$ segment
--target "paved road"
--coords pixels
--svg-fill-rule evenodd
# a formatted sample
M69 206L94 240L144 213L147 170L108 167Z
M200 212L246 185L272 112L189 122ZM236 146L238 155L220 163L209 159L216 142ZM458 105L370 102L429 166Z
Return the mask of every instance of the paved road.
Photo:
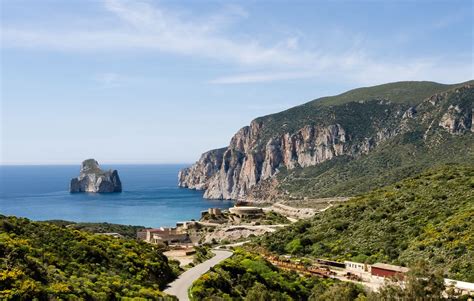
M193 282L215 265L228 258L233 254L232 252L223 250L215 250L211 251L216 254L214 257L188 270L182 274L173 282L169 284L169 288L167 288L164 292L168 294L176 296L181 301L185 301L189 300L188 294L188 290L191 286Z

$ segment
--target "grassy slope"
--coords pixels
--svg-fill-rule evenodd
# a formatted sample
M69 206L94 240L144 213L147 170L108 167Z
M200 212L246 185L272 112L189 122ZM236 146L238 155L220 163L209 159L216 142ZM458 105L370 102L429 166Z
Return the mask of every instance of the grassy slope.
M418 259L427 259L434 268L442 268L448 277L456 279L474 282L474 166L451 165L431 170L413 178L406 179L391 186L370 192L328 210L318 215L310 221L301 222L262 239L261 243L272 251L279 253L291 253L314 257L325 257L339 260L350 259L355 261L372 263L378 261L403 265L409 265Z
M165 256L150 245L132 240L114 238L85 232L42 222L34 222L21 218L0 216L0 299L31 299L35 298L44 299L64 298L69 299L112 299L119 296L128 297L159 298L163 294L159 291L167 283L176 277L177 266L168 262Z

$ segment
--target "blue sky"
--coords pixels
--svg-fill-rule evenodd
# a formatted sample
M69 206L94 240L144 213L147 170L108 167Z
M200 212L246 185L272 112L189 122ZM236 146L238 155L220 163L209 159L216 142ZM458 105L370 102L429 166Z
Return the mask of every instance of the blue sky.
M321 96L336 94L352 88L402 80L429 80L447 83L462 82L473 78L473 5L472 1L229 1L133 1L107 0L101 1L1 0L1 43L1 164L77 164L86 158L93 157L103 163L166 163L193 162L206 150L227 145L233 133L256 117L280 111Z

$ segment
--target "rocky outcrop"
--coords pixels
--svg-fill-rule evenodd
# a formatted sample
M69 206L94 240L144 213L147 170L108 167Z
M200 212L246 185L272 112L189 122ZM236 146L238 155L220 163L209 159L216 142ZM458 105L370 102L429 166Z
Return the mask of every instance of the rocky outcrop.
M293 134L288 133L269 139L265 145L259 148L259 130L262 125L257 122L252 122L251 126L242 128L231 140L229 147L208 152L202 155L199 161L189 168L181 170L178 176L180 187L206 190L203 197L215 199L237 199L245 197L248 190L262 180L270 178L276 174L281 167L292 169L298 167L305 167L315 165L351 151L346 145L346 134L341 125L337 124L326 126L306 126Z
M105 171L101 170L97 161L93 159L89 159L82 162L80 173L79 177L72 179L70 185L70 192L73 193L84 192L99 193L103 193L122 192L122 186L117 170L113 170Z
M294 112L285 112L256 119L248 126L242 128L232 138L228 147L204 153L197 163L179 172L179 186L205 190L204 197L214 199L240 199L248 197L249 192L263 196L270 190L273 196L278 185L274 180L276 175L283 169L289 170L314 166L341 156L357 158L370 152L386 141L401 134L411 137L411 133L425 131L424 140L433 131L443 128L454 134L461 134L472 130L472 87L468 85L459 89L441 93L429 97L415 105L399 104L388 101L367 100L362 102L358 101L333 107L321 106L319 111L312 111L314 115L310 115L311 106L307 107L309 113L301 113L301 107L297 107ZM296 113L306 118L301 122L291 119ZM440 125L436 129L433 125Z
M201 190L207 189L208 185L208 181L215 173L219 171L221 165L223 160L223 155L227 148L222 148L220 149L212 150L207 152L202 155L198 162L189 168L186 168L179 171L178 178L179 187Z
M461 134L467 131L471 131L473 122L472 119L472 108L466 107L461 107L458 105L450 105L446 113L442 117L439 123L439 125L453 134Z

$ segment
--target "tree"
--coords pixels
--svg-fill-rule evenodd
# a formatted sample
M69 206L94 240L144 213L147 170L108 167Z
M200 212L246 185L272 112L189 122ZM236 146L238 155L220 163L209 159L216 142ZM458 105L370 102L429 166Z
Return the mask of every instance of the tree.
M326 290L322 290L319 288L314 289L311 296L310 295L309 301L345 301L364 300L364 293L363 289L356 285L352 283L348 282L340 282L330 287Z
M256 282L253 286L248 292L246 297L245 298L246 301L272 301L272 296L264 285L258 282Z

